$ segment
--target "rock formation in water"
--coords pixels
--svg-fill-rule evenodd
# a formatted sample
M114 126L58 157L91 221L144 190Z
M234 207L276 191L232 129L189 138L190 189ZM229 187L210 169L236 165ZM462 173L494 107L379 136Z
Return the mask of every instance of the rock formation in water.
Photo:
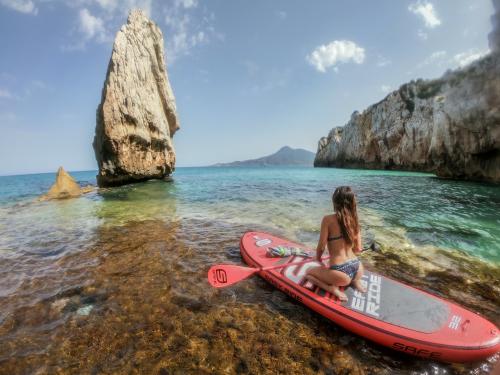
M500 182L500 53L493 53L464 68L449 72L439 79L426 81L418 80L405 84L378 103L371 106L361 113L354 112L349 122L343 127L337 127L331 130L328 136L320 139L314 165L320 167L343 167L431 171L442 177Z
M41 196L39 200L64 199L78 197L84 193L88 192L94 188L90 187L86 187L82 189L79 185L63 168L64 167L59 167L56 177L56 182L52 186L46 195Z
M110 186L156 178L161 179L171 174L175 167L175 153L172 141L173 134L179 129L175 100L168 78L164 58L163 36L158 26L146 17L142 10L133 10L129 15L126 25L122 26L116 36L103 90L101 102L97 109L96 130L93 145L99 169L97 180L99 186Z

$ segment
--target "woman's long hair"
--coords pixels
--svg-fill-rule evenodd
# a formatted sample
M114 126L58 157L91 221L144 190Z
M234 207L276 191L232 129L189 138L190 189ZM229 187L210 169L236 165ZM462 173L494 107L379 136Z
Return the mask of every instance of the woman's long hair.
M348 245L356 244L359 232L359 225L357 211L357 204L354 192L352 190L349 186L340 186L334 191L332 198L334 209L336 213L340 227L341 233L344 239Z

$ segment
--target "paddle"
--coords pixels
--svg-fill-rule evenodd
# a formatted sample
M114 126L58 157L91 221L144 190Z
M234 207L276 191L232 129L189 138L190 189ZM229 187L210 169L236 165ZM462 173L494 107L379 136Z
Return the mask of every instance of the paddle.
M287 263L274 266L262 267L257 268L253 267L248 267L229 264L223 264L211 266L208 272L208 281L213 287L220 288L229 286L247 278L258 272L288 267L292 266L300 265L317 260L313 258L294 263ZM381 250L376 243L372 243L370 246L362 250L362 252L370 250L378 252ZM320 259L323 260L328 259L329 255Z

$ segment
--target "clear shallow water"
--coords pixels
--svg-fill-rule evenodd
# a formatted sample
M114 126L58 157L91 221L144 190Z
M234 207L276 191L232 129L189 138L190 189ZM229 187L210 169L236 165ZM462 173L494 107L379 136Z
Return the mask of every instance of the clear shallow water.
M309 373L340 371L347 373L392 373L396 370L406 373L487 373L495 359L465 366L447 366L403 357L340 329L255 278L221 291L213 291L205 281L207 266L219 262L239 262L238 239L245 230L267 230L314 246L322 215L331 211L330 195L335 186L348 184L357 191L365 237L374 238L384 246L384 254L363 255L367 267L451 299L498 322L500 191L498 186L440 180L426 174L396 172L300 168L178 168L172 182L154 181L111 189L101 189L78 199L37 203L35 198L47 191L54 180L54 174L0 177L0 373L102 372L151 372L210 373L272 372ZM83 185L95 182L95 172L71 173Z
M331 191L338 185L351 185L357 192L363 225L368 236L382 242L389 241L397 247L402 235L414 246L432 245L439 248L462 251L490 262L499 263L500 253L500 186L442 180L426 174L386 171L298 168L180 168L175 172L173 184L155 181L90 194L79 200L25 205L48 190L54 180L53 174L0 177L0 251L19 251L20 247L38 240L45 242L52 237L58 238L60 229L74 231L74 235L85 241L94 228L102 224L123 224L130 220L184 218L219 220L229 223L261 223L283 231L294 237L311 244L316 240L321 217L331 211ZM95 171L72 173L81 184L95 183ZM44 240L37 235L50 237Z

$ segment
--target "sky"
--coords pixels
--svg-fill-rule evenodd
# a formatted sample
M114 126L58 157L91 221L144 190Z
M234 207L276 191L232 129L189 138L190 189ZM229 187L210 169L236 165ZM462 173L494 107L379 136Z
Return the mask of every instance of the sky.
M92 145L96 113L115 34L126 20L130 8L143 8L163 31L168 74L175 95L181 128L174 137L178 166L197 166L255 158L270 154L285 145L316 151L318 140L336 126L346 125L353 111L361 111L411 79L440 77L447 69L459 68L489 52L488 35L492 28L490 18L494 11L490 0L385 0L370 1L352 0L251 0L0 0L0 175L53 172L62 164L69 171L97 169Z

